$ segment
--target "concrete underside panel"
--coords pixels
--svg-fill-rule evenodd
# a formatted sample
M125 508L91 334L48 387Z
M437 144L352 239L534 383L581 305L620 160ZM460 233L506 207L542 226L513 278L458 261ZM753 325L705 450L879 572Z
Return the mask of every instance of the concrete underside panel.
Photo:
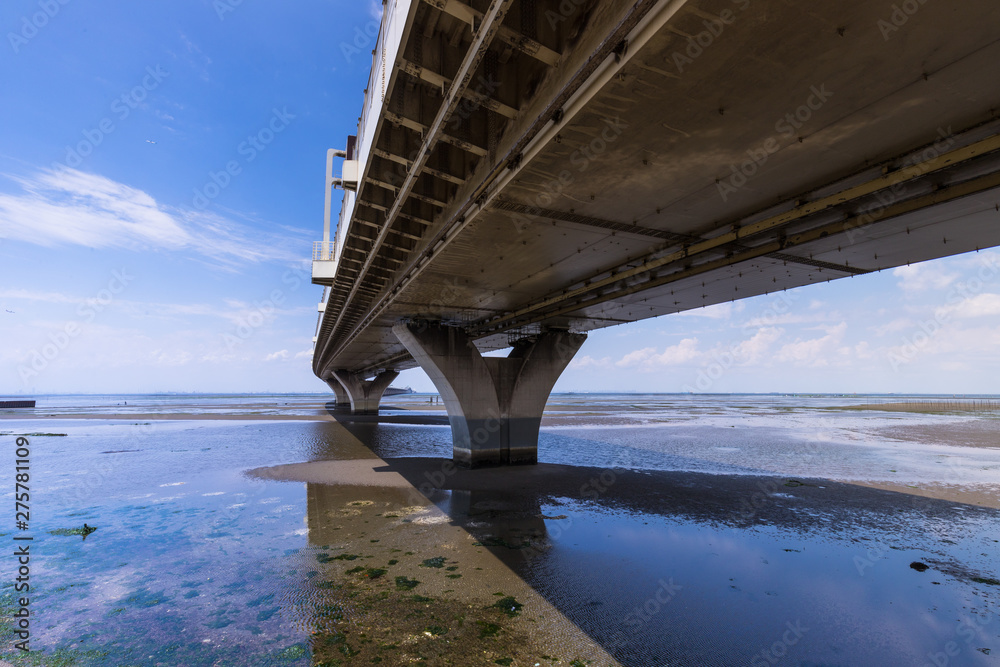
M468 186L451 186L448 200L408 254L401 254L388 282L358 312L380 306L373 320L347 327L317 346L316 373L342 368L370 373L378 367L408 368L416 363L390 330L401 319L426 318L462 324L483 350L507 347L511 329L552 326L583 331L844 277L864 280L864 273L1000 244L1000 183L985 182L963 195L961 187L1000 172L995 149L917 176L903 187L857 197L738 242L731 243L589 292L587 286L809 202L1000 134L993 110L1000 109L995 63L1000 62L1000 4L984 0L955 3L927 3L895 29L892 6L860 0L827 3L689 1L645 44L631 45L615 76L590 90L587 105L544 142L539 151L494 179L485 206L460 223L453 222L505 151L545 106L536 98L519 99L505 79L495 96L526 110L508 124L489 155L467 173ZM590 54L574 50L601 40L587 32L537 87L538 95L553 95ZM936 193L943 195L911 211L859 225L853 223L799 243L799 234ZM602 3L585 30L610 32L627 4ZM439 243L435 235L450 225L460 230ZM689 36L704 35L705 47L690 47ZM418 84L410 94L434 94ZM712 16L732 19L720 29ZM751 254L774 243L774 252Z

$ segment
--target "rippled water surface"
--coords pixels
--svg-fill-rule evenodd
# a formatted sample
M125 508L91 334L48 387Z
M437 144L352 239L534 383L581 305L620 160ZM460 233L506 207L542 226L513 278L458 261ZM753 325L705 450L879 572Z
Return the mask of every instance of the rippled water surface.
M4 567L1 658L16 664L104 665L535 664L716 665L999 664L1000 514L989 501L1000 488L999 414L989 410L949 413L843 410L897 399L854 397L554 396L545 417L537 469L453 473L446 463L452 445L448 426L331 419L324 396L290 396L42 397L34 414L0 420L0 441L10 453L16 434L27 434L31 452L31 529L15 531L12 514L0 531L0 541L31 535L31 657L12 650L13 568ZM248 476L246 470L312 461L371 460L406 481L388 490L352 483L335 486ZM440 405L418 395L387 398L387 416L444 417ZM919 488L938 484L973 488L983 503L921 498ZM5 497L12 507L12 453L4 463ZM512 615L496 603L511 598L519 605ZM98 529L84 538L78 533L84 522Z

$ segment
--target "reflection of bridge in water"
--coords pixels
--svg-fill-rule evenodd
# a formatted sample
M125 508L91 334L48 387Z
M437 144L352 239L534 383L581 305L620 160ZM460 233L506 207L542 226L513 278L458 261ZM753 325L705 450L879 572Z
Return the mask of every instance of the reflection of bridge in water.
M315 618L314 659L343 657L344 647L382 656L384 664L399 664L418 655L472 665L471 656L491 656L483 664L511 655L538 661L542 654L511 653L521 646L563 659L594 658L594 664L752 664L753 654L779 640L790 622L810 629L788 648L790 656L844 664L913 664L952 636L951 616L967 613L969 581L988 558L976 560L959 544L994 539L997 511L835 482L808 480L804 483L763 475L716 475L549 465L469 471L444 458L377 459L368 457L331 461L329 484L307 482L309 544L323 556L307 597L339 618ZM331 447L317 456L363 454L359 442L337 425L323 424L317 436ZM389 441L383 431L420 429L362 424L368 445ZM498 612L496 592L513 598L524 607L515 619ZM480 637L478 620L503 628L495 637ZM410 589L396 587L396 576L421 582ZM930 562L932 570L918 575L909 563ZM293 480L301 464L282 466ZM439 569L421 564L442 557ZM382 642L395 647L379 652L372 648ZM372 580L369 569L386 571ZM432 625L444 632L423 634Z
M327 227L314 259L314 281L325 286L312 369L356 412L376 412L382 392L399 370L420 365L435 383L449 411L456 461L467 466L535 462L540 415L551 388L590 330L999 245L1000 123L997 119L1000 4L986 0L892 5L861 0L800 4L776 0L572 0L397 0L387 2L359 129L338 180L345 197L336 232ZM483 358L481 352L511 347L508 358Z

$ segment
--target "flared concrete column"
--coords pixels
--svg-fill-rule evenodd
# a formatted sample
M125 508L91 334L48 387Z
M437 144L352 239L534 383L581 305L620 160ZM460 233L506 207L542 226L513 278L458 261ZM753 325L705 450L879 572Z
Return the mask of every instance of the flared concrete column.
M334 378L326 379L327 384L334 392L336 396L336 405L339 407L350 407L351 404L349 396L347 392L343 387L338 380Z
M378 414L380 400L385 390L398 375L398 371L386 370L379 374L372 380L365 380L362 376L344 371L334 371L334 377L342 386L348 396L353 414Z
M507 358L483 357L462 329L437 325L398 323L392 330L435 384L446 406L453 435L454 459L457 464L471 468L495 465L537 464L537 447L540 422L547 399L556 381L586 339L586 335L563 332L548 332L518 342Z

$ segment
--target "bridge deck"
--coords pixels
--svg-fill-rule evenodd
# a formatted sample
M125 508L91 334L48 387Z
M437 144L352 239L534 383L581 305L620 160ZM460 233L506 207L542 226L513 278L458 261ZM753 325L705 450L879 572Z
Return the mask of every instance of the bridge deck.
M342 213L339 253L314 356L314 370L321 378L340 368L369 375L379 368L401 369L417 365L391 330L398 321L423 318L461 324L482 350L506 347L511 339L545 326L585 331L1000 244L1000 125L995 120L1000 98L995 64L1000 61L1000 4L988 0L918 4L913 15L868 0L791 4L783 0L566 1L484 0L467 5L454 0L397 1L386 6L386 67L377 52L360 141L361 176Z

